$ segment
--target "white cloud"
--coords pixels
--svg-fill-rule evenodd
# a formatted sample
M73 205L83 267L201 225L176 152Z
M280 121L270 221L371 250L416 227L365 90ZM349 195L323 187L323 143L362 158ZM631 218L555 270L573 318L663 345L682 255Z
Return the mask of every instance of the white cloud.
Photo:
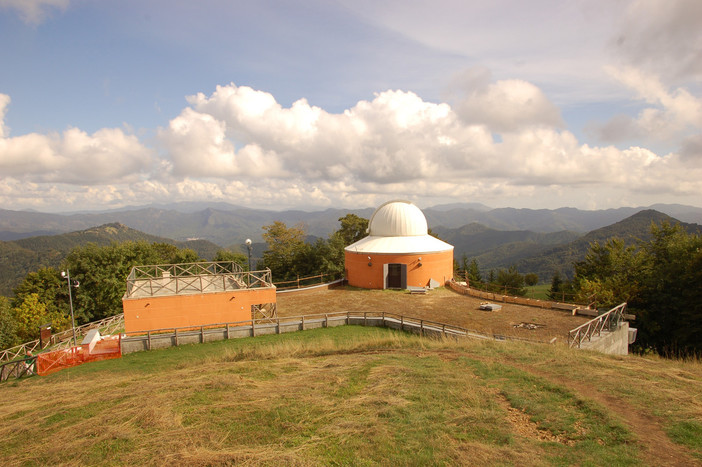
M426 102L414 93L402 91L387 91L376 94L373 100L359 102L342 113L331 114L300 99L286 109L268 93L234 85L219 86L211 96L199 94L188 99L193 108L187 108L159 134L172 156L173 174L181 176L187 174L257 186L272 185L281 190L280 183L307 187L306 196L310 196L311 187L320 189L330 202L368 196L368 192L394 194L411 193L434 197L450 197L450 193L485 194L485 190L504 193L509 188L555 186L567 187L618 184L640 187L658 185L661 173L689 181L686 190L699 189L702 184L677 155L662 157L642 148L593 147L579 143L572 133L556 128L562 124L558 111L533 84L515 80L481 83L477 85L467 101L477 121L467 123L447 104ZM670 120L678 123L694 121L694 107L688 107L685 93L668 94L653 82L637 80L635 75L630 75L647 96L668 106L676 117ZM265 163L253 164L244 157L252 147ZM296 191L288 192L289 199L296 199ZM262 196L271 203L275 197Z
M624 115L617 115L608 122L597 129L600 137L606 141L624 141L631 138L638 138L647 141L672 141L702 131L702 99L696 97L684 88L680 87L670 90L656 77L634 68L619 68L609 67L609 72L620 82L637 94L637 98L645 102L647 106L639 112L636 118Z
M511 132L527 126L540 125L562 127L563 122L557 107L553 105L539 88L532 84L522 80L501 80L493 83L489 82L490 74L480 70L468 70L454 77L453 89L460 95L454 99L456 111L464 121L470 124L485 124L495 132Z
M160 151L159 159L132 134L119 129L102 129L90 135L73 127L60 134L31 134L0 138L0 203L10 205L34 203L32 207L62 202L83 208L189 200L221 200L254 207L278 208L373 205L392 197L410 198L422 204L452 200L512 200L516 203L569 204L587 207L656 195L657 199L694 197L702 191L702 168L690 163L690 153L658 155L646 148L595 147L579 142L573 133L559 128L558 113L535 85L519 81L483 82L469 98L476 121L467 123L449 104L427 102L414 93L400 90L381 92L338 113L330 113L301 99L286 108L268 93L233 84L218 87L211 95L198 94L187 99L190 105L157 132L156 139ZM698 110L684 93L667 91L653 80L629 71L621 76L649 102L658 103L671 127L691 124ZM692 137L688 149L693 152L699 142ZM546 119L535 109L552 110ZM501 106L500 112L491 112L488 104ZM44 189L58 198L40 194Z
M4 177L13 177L32 182L57 182L90 185L108 182L137 180L142 172L150 168L153 151L143 146L136 136L126 133L120 129L103 128L90 135L78 128L70 128L61 133L41 134L33 133L14 137L10 137L4 129L4 119L0 123L0 161L0 180ZM4 117L4 110L10 98L0 94L0 115Z
M0 8L10 9L14 9L25 23L36 25L43 22L52 10L57 9L63 11L68 7L70 0L0 0Z

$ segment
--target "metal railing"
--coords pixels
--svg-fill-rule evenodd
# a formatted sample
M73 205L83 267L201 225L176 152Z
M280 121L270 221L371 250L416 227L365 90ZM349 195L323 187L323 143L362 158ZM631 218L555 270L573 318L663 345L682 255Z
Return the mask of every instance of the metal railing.
M128 280L169 277L179 277L205 275L213 275L230 274L243 272L242 268L238 263L230 261L224 261L220 262L202 262L156 265L152 265L134 266L130 272Z
M284 281L276 281L274 284L278 290L285 290L309 287L322 284L336 281L343 278L343 273L336 273L334 274L322 274L300 278L299 275L296 279Z
M624 318L624 314L627 304L623 303L598 316L570 331L568 337L569 348L575 347L579 348L586 339L589 343L594 336L600 336L602 331L614 331L618 329Z
M211 292L218 292L260 287L273 287L270 270L250 271L244 271L236 262L203 262L165 265L134 266L127 278L125 298L138 298L171 295L178 295Z
M504 341L508 340L535 343L546 343L546 341L496 334L491 334L454 325L387 312L356 312L349 311L322 314L285 317L277 317L273 319L254 319L236 322L211 324L203 326L155 329L144 332L130 333L122 340L123 344L131 342L140 342L144 344L143 349L151 350L153 342L157 341L167 346L177 346L187 337L196 337L198 342L203 343L209 341L211 336L217 339L228 339L234 337L254 337L260 334L279 334L283 332L290 332L290 327L294 330L303 330L316 327L325 327L343 324L372 325L412 332L425 336L463 338Z
M36 374L36 356L26 357L22 359L0 364L0 382L4 382L11 378L21 378L27 376L32 376Z

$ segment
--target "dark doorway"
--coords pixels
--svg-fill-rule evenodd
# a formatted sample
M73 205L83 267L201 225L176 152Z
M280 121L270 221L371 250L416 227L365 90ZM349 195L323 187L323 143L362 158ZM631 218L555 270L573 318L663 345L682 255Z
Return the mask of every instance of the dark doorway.
M384 265L386 266L385 283L385 287L389 289L406 289L406 274L407 268L405 264L393 263Z

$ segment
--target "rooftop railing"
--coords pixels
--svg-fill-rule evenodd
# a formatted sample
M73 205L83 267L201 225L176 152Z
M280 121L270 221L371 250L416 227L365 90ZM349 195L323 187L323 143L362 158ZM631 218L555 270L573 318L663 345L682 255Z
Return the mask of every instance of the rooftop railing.
M165 265L159 265L137 266L133 267L128 277L125 298L139 298L157 296L192 294L197 293L218 292L261 287L273 287L270 270L250 271L244 271L236 262L202 262Z
M591 341L593 337L600 336L602 331L614 331L618 329L624 318L624 314L627 304L623 303L617 306L570 331L568 337L569 347L575 347L579 348L584 341Z

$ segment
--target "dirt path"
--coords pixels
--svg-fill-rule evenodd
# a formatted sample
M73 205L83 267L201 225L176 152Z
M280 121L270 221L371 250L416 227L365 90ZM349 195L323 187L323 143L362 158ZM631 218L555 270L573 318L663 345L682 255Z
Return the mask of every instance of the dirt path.
M632 406L625 400L608 393L604 392L595 386L581 381L563 378L560 374L557 379L548 372L526 365L509 362L508 364L523 371L546 379L556 385L563 385L581 397L591 399L603 406L620 418L635 435L640 445L644 448L643 455L646 465L667 466L687 466L702 465L700 461L693 457L688 449L671 441L663 429L663 422L658 418L646 412L642 408Z

